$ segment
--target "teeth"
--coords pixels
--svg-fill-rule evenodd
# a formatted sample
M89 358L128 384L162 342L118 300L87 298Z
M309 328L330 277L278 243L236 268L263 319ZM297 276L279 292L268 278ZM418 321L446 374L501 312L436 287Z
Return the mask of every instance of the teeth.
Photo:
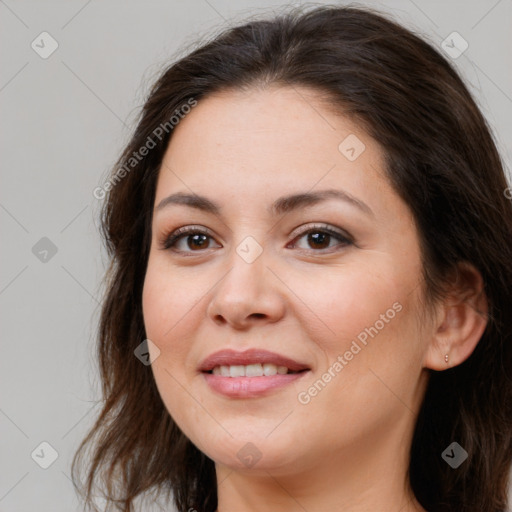
M278 366L270 363L258 364L243 365L221 366L214 367L212 373L215 375L219 375L227 377L245 377L271 376L279 374L295 373L288 370L287 366Z
M253 364L245 366L245 376L250 377L264 376L263 375L263 368L261 364Z
M242 365L235 365L233 366L229 366L230 377L240 377L245 376L245 367Z
M277 373L277 366L273 364L267 363L266 362L263 366L263 374L266 376L276 375Z

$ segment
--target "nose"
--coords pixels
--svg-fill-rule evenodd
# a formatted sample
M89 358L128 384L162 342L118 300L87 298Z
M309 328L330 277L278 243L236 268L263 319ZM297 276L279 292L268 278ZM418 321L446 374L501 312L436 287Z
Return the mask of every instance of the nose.
M259 325L276 322L284 316L285 310L285 294L283 282L276 276L276 272L267 267L268 262L265 257L265 251L254 261L249 263L233 251L229 270L214 288L207 310L207 317L220 325L225 324L237 329L245 330L254 325Z

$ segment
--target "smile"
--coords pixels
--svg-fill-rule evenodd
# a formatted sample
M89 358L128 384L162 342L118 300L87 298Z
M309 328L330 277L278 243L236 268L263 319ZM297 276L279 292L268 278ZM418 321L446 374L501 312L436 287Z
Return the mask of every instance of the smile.
M214 392L230 398L253 398L265 396L294 382L310 372L310 367L304 363L295 360L286 356L263 349L252 348L241 352L230 349L226 349L213 353L199 364L198 368L210 389Z
M298 373L300 372L291 370L285 366L280 366L270 363L259 364L261 363L254 363L256 364L242 365L233 365L229 366L223 365L216 365L210 373L214 375L220 375L224 377L229 377L233 378L238 377L249 377L272 376L279 374L281 375Z

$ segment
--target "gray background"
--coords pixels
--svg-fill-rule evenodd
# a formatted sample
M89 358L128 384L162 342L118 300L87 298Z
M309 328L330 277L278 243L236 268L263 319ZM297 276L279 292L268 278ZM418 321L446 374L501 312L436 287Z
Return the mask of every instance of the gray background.
M43 511L70 511L80 509L69 477L70 459L99 410L100 389L94 359L94 334L99 312L100 282L106 264L97 231L97 216L101 202L93 197L92 190L102 182L130 134L135 116L150 83L167 62L182 54L195 42L251 15L269 12L286 4L276 1L179 0L146 2L113 0L31 1L0 0L0 41L1 53L0 99L2 174L0 201L0 220L2 233L2 264L0 268L0 296L2 336L0 419L0 512ZM470 44L467 50L455 60L492 127L509 170L512 153L512 0L434 1L391 0L383 2L359 2L392 12L400 22L426 36L436 47L455 30ZM59 43L56 51L44 60L30 45L45 30ZM38 446L45 440L58 452L58 459L47 469L43 469L30 457L35 449L40 461L48 460L49 450ZM33 246L46 236L58 250L53 256L45 240Z

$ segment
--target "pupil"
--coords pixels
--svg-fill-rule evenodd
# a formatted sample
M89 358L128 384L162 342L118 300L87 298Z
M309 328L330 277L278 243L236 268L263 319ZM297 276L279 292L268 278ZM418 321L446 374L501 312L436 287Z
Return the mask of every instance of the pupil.
M207 237L206 235L202 234L196 234L188 237L189 247L189 248L193 249L194 248L200 248L205 244ZM192 237L193 241L192 244L191 244L190 241ZM198 238L202 238L201 242ZM193 243L194 244L196 245L192 246Z
M328 246L330 235L325 233L310 233L308 236L308 241L314 245L321 245L322 247L319 248L325 248L324 246Z

